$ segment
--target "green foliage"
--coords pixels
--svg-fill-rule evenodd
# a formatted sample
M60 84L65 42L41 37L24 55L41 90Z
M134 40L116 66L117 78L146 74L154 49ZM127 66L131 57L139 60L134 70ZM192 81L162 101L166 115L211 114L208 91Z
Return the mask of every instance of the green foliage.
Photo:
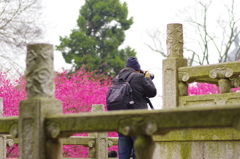
M73 70L76 70L84 66L87 71L97 70L100 74L105 72L109 75L114 75L120 71L121 69L125 67L125 63L128 57L132 56L135 57L136 53L134 49L127 47L123 49L119 49L119 46L124 42L125 36L124 31L128 30L133 23L133 18L127 18L128 14L128 9L126 3L121 4L118 0L85 0L85 5L82 6L80 10L80 15L77 20L77 28L73 29L69 37L60 37L61 45L56 46L57 50L62 52L64 58L67 63L73 64Z

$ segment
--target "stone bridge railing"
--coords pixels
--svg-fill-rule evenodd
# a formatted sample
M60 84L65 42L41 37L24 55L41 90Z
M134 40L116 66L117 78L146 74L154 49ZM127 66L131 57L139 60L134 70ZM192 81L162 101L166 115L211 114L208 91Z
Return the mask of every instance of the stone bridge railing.
M185 72L185 68L188 62L183 57L183 47L182 24L169 24L167 32L168 34L167 42L168 52L167 59L163 61L163 110L132 110L122 111L102 112L71 114L62 114L61 108L62 108L61 102L54 98L53 67L53 46L48 44L30 44L27 48L27 68L26 72L27 82L26 88L27 92L27 99L20 103L20 113L18 117L4 117L0 118L0 134L10 134L14 137L19 139L20 153L20 159L61 159L62 155L61 138L66 138L76 133L87 132L93 133L98 132L100 135L98 139L100 146L98 152L105 151L108 142L105 132L114 131L120 132L125 135L137 137L134 146L136 153L138 159L152 159L160 158L163 153L156 156L155 143L152 136L159 135L163 137L177 130L211 129L231 129L240 130L240 111L239 98L232 100L231 95L235 98L233 94L228 96L226 92L225 85L229 87L229 83L222 79L237 78L236 70L232 70L232 75L227 74L227 76L223 78L221 74L216 76L219 85L224 85L220 91L230 98L226 99L234 102L225 102L222 107L219 107L219 103L211 104L207 107L182 107L181 98L187 97L187 89L188 79L198 81L202 76L196 78L187 71L188 75L182 78L181 72ZM185 153L177 156L183 158L195 158L191 154L187 154L190 150L180 149ZM94 155L96 159L107 159L106 153ZM164 158L172 158L171 154ZM239 63L236 63L236 67L239 67ZM203 95L203 103L206 99ZM187 103L195 103L191 101ZM164 150L160 149L161 153Z
M72 137L60 139L62 140L60 141L62 145L82 145L89 148L88 154L89 158L74 158L77 159L91 159L91 155L93 159L94 157L95 159L94 155L95 155L92 150L93 149L95 150L96 145L97 145L96 141L96 137L80 137L72 136ZM6 159L6 154L7 146L11 146L14 144L19 144L19 143L18 139L13 138L9 135L1 135L0 138L0 150L1 148L0 155L0 159ZM114 145L117 145L118 139L117 137L108 137L108 147L110 147ZM107 149L106 151L100 152L98 153L107 153ZM69 158L65 158L63 159L67 159ZM12 159L10 158L9 158L7 159ZM16 158L15 158L13 159L18 159ZM111 159L110 157L109 159Z
M107 133L101 133L102 134L96 133L89 133L89 136L73 136L66 138L61 138L60 141L62 145L83 145L84 147L88 147L88 154L89 159L93 158L95 158L96 153L97 154L101 156L105 155L108 153L108 147L112 147L113 145L117 145L118 139L118 137L107 137L107 135ZM6 159L7 148L5 147L10 146L11 146L15 144L19 144L19 140L16 138L14 138L10 135L0 135L0 159ZM108 145L103 146L106 147L106 150L97 152L99 147L102 146L100 142L99 141L99 135L103 135L106 136L104 139L108 141L107 144ZM95 110L104 110L104 105L93 105L92 107L93 112ZM78 158L81 159L88 159L88 158ZM69 158L65 158L63 159L67 159ZM102 154L105 153L107 153L106 154Z
M135 144L136 150L140 150L145 152L139 154L152 157L154 145L151 135L164 135L173 130L205 128L235 128L240 131L239 117L240 115L240 106L230 106L226 107L194 108L188 109L184 108L152 111L139 110L135 111L122 111L98 113L92 113L65 115L56 115L47 117L46 122L51 129L47 131L53 139L59 139L59 144L61 144L60 137L66 134L70 134L82 132L95 132L118 131L128 135L138 136L139 143ZM7 117L1 119L1 123L0 132L5 133L9 132L16 135L16 126L15 128L11 126L18 122L18 117ZM103 144L107 142L105 139L101 138L99 142ZM107 149L105 147L101 147L102 151ZM86 123L86 122L90 124L78 124L81 123ZM21 147L21 139L20 141L20 149ZM102 156L98 158L104 159ZM59 152L62 156L60 149ZM105 124L108 123L108 126Z
M79 158L80 159L90 159L91 157L96 158L92 156L95 155L92 153L91 155L91 149L94 148L95 148L96 142L96 137L82 137L71 136L73 137L65 138L61 139L61 144L64 145L82 145L89 148L90 151L88 152L89 158ZM14 144L19 144L19 143L18 139L13 138L9 135L1 135L0 138L0 149L1 147L0 159L6 159L6 146L11 146ZM108 137L108 146L110 147L114 145L117 145L118 139L117 137ZM101 153L107 153L107 149L106 151L100 152ZM65 158L63 159L67 159L69 158ZM78 158L74 158L77 159L79 159ZM7 158L10 159L12 158ZM13 158L16 159L18 158ZM109 159L111 159L110 157Z
M168 35L167 42L167 46L168 50L167 59L163 60L163 108L172 108L190 106L211 106L218 105L235 104L239 104L240 98L240 93L232 93L230 88L240 87L240 61L207 65L195 66L187 66L187 60L183 56L183 45L182 24L169 24L167 33ZM205 83L216 84L220 89L221 94L217 94L197 96L188 96L188 83L199 82Z
M182 24L169 24L167 31L167 47L168 51L167 58L163 62L163 108L174 108L177 110L180 108L186 108L189 110L198 108L201 109L210 109L214 106L219 110L223 107L227 108L233 106L239 106L240 100L240 93L235 93L231 91L231 88L235 88L240 86L240 61L207 65L195 66L187 66L187 61L183 55L183 43ZM216 128L211 126L206 129L200 129L196 128L192 129L180 129L176 131L172 131L163 136L158 136L162 142L159 145L159 150L166 149L165 151L161 151L161 158L171 158L178 159L189 158L193 159L214 158L238 158L239 154L238 151L231 151L234 149L240 149L240 133L236 130L238 126L237 121L239 117L236 116L232 118L233 127ZM188 85L194 82L208 83L217 85L220 89L220 94L197 95L193 96L188 96ZM205 116L205 115L189 118L194 123L198 120L209 118L209 117L213 120L220 123L222 122L218 115L212 112L212 116ZM193 113L196 110L192 110Z

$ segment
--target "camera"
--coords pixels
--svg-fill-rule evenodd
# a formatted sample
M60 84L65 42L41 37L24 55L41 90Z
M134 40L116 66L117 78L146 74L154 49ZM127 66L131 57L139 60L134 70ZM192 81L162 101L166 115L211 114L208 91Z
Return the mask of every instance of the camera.
M149 71L146 71L140 70L140 74L141 72L145 77L145 74ZM153 81L154 77L154 74L149 72L150 73L150 77Z

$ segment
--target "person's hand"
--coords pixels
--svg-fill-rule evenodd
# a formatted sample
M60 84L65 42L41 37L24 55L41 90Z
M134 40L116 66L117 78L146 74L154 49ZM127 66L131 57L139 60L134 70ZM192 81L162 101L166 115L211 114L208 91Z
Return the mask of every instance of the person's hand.
M147 71L145 71L144 76L145 77L150 77L150 73Z

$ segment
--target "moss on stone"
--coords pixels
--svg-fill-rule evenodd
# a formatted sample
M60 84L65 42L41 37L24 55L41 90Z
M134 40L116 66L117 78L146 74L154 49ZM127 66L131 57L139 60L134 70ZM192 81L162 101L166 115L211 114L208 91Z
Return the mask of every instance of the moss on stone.
M232 140L240 140L240 132L232 128L216 129L210 128L212 129L196 129L178 130L172 131L165 135L157 135L153 136L154 141L195 141L209 141Z
M179 97L179 107L196 107L221 106L226 106L227 104L230 105L239 104L240 98L240 93L224 93L222 94L213 94L205 95L187 96L183 96Z
M180 150L180 154L182 159L190 159L191 157L191 149L192 151L191 143L189 142L183 142L181 145Z

